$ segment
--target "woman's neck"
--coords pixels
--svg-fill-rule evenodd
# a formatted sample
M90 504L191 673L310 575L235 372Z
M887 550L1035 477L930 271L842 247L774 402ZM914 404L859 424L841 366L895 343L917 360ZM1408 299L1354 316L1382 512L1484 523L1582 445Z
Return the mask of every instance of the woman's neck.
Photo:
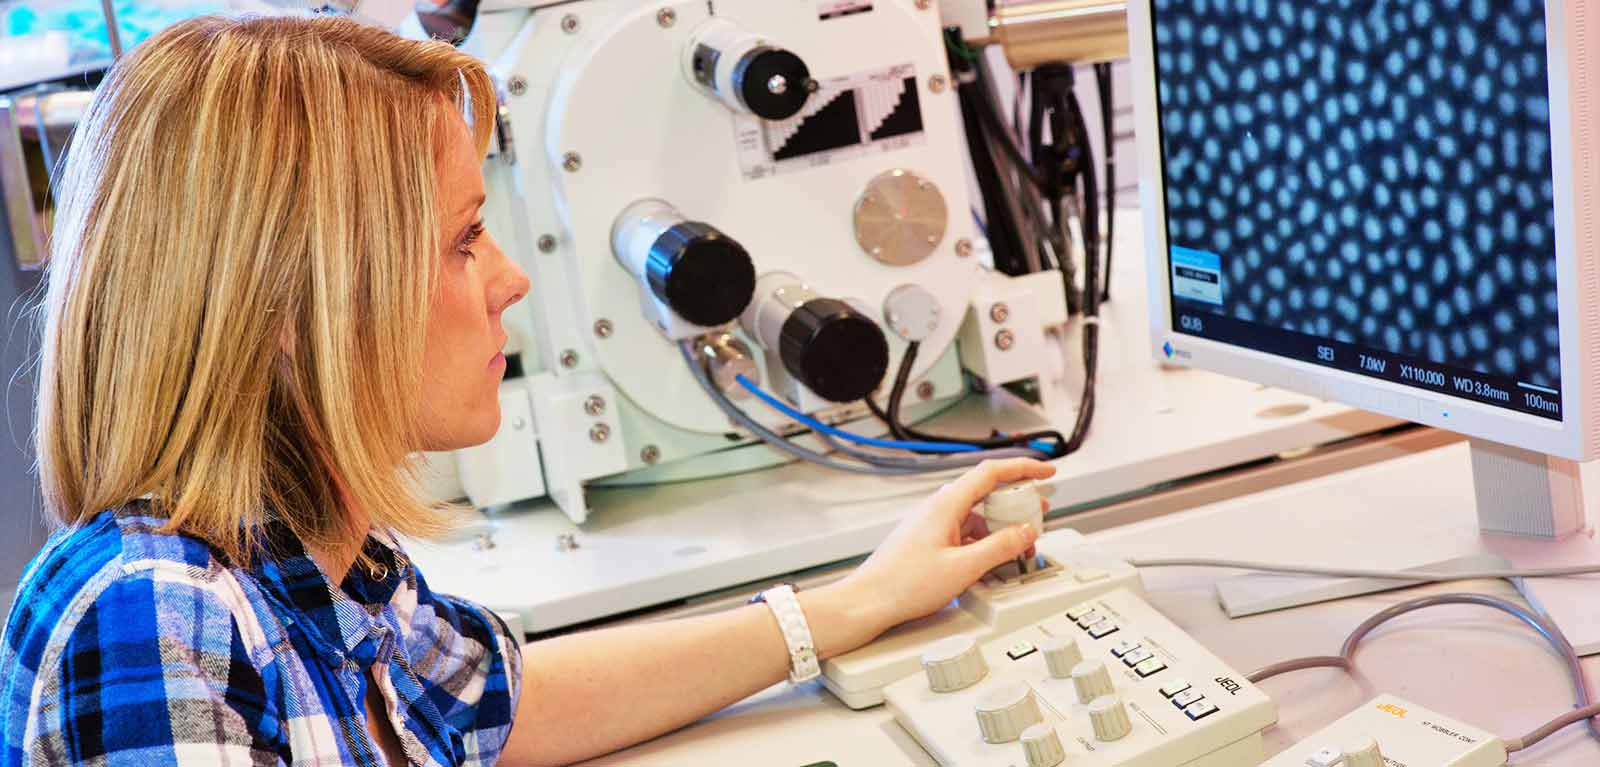
M351 502L341 481L338 485L345 514L343 515L345 532L342 545L309 550L312 558L333 584L341 584L363 549L370 530L370 516L358 505Z

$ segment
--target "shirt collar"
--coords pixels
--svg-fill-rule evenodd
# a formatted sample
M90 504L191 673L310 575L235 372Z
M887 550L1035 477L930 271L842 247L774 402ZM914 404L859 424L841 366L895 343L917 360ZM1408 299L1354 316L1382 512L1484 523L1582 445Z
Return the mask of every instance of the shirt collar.
M377 655L384 631L383 615L401 586L410 582L414 575L408 559L390 536L380 533L369 534L362 551L373 565L370 571L359 563L353 566L340 585L336 587L305 549L300 540L283 525L272 524L266 530L264 551L260 552L255 569L258 580L294 614L290 618L305 626L312 639L353 657L363 665L369 665Z

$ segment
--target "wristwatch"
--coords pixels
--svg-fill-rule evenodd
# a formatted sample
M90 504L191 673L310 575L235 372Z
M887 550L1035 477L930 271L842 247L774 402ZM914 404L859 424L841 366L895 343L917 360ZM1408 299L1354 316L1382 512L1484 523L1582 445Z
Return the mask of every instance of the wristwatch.
M751 603L762 602L769 607L778 624L790 653L790 683L800 683L820 676L820 666L810 629L795 593L794 584L781 583L762 592L751 599Z

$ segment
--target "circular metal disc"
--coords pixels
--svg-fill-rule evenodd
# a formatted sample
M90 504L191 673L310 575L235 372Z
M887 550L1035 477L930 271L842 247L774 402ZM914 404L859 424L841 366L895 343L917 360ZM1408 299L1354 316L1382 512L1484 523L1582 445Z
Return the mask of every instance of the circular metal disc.
M854 236L863 250L877 260L893 266L914 265L932 254L944 237L948 223L948 207L937 186L909 171L895 168L870 181L856 202L853 219Z

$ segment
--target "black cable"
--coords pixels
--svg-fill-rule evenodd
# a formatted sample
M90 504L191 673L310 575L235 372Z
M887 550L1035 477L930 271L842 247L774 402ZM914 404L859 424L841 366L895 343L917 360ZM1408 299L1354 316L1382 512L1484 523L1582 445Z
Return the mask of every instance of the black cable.
M1104 171L1103 178L1105 199L1106 229L1104 241L1104 272L1100 298L1102 302L1110 300L1110 294L1116 200L1114 125L1112 66L1108 63L1095 64L1102 120L1102 135Z
M1037 440L1053 440L1058 447L1051 454L1052 459L1066 454L1058 449L1069 441L1057 430L1043 430L1017 434L1001 435L997 433L987 438L975 438L944 436L933 439L929 433L914 429L904 423L900 416L900 408L920 346L917 342L911 342L904 353L890 392L888 412L882 409L869 397L864 401L870 411L885 424L896 437L905 440L940 441L971 445L986 449L1027 446ZM914 437L910 435L930 435Z
M1046 188L1046 183L1030 161L1025 157L1014 141L1010 130L1004 126L998 113L986 99L983 108L979 110L979 116L985 128L1002 148L1002 154L1012 165L1019 175L1038 191ZM979 85L985 89L989 87L986 70L980 63L975 63L972 70Z
M999 162L992 152L984 123L980 117L986 109L986 101L982 85L977 77L977 54L966 47L957 30L949 29L946 33L947 52L960 109L969 156L984 209L983 219L986 223L986 237L990 243L995 269L1009 275L1025 274L1028 270L1024 254L1022 226L1016 215L1005 203L1008 197Z

